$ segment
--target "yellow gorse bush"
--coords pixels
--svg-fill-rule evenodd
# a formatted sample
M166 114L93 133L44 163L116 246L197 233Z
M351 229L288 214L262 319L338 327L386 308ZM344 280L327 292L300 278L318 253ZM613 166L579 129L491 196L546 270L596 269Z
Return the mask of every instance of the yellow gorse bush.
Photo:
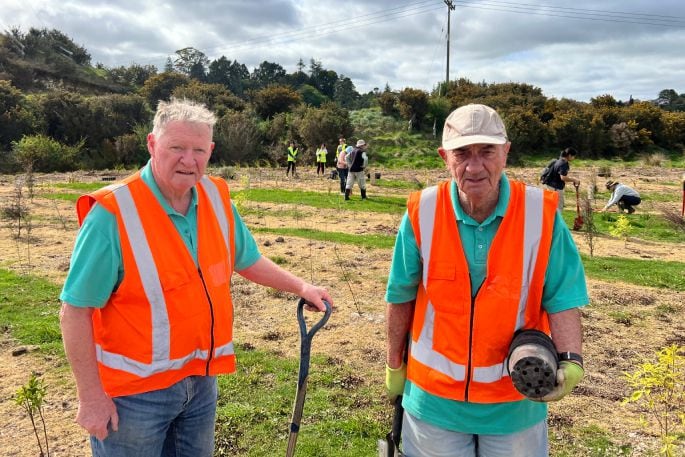
M679 346L674 344L657 351L657 362L645 362L639 365L634 372L624 374L632 392L622 403L634 403L643 407L647 412L640 417L643 426L649 425L650 419L655 422L659 429L662 446L659 452L667 457L675 457L679 442L679 437L685 436L685 346Z

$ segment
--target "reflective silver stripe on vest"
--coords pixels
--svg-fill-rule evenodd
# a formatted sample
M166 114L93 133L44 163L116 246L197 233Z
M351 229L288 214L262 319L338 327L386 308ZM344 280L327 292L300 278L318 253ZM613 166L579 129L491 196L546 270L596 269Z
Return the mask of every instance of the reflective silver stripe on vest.
M169 321L165 299L157 270L138 211L128 186L122 186L113 192L120 209L120 213L129 241L145 294L150 304L152 331L152 364L161 361L168 361L170 356L170 334Z
M452 361L440 353L433 350L433 332L435 315L432 303L428 301L424 320L424 324L418 341L412 344L411 349L411 356L416 360L449 377L458 381L462 381L465 379L466 371L465 365L459 364Z
M450 360L443 355L433 350L433 334L435 315L433 304L428 300L422 329L418 340L411 347L411 354L414 359L456 380L461 381L465 379L466 367ZM421 252L423 263L423 284L425 289L428 282L428 266L430 262L430 258L437 200L437 185L421 191L418 213L419 217Z
M430 261L430 256L434 226L436 206L437 202L437 186L433 186L422 191L421 193L419 207L419 220L421 249L421 253L424 267L423 272L423 279L424 287L427 283L428 266Z
M100 345L96 345L96 354L99 361L109 367L121 370L141 377L145 377L175 369L181 369L190 362L196 359L206 360L208 355L208 351L198 349L183 357L178 359L154 360L149 364L137 361L119 354L103 351Z
M543 192L537 188L526 186L525 202L524 239L524 251L521 294L518 307L516 323L512 333L523 326L528 296L528 292L537 259L542 232ZM465 365L454 363L441 354L433 350L433 331L435 316L433 304L428 300L422 329L418 339L411 347L411 355L418 361L458 381L464 381L466 370ZM421 245L420 250L423 262L423 286L427 289L428 278L427 274L432 244L437 198L437 187L432 187L421 192L419 207L419 221ZM505 362L485 367L474 367L473 380L482 383L493 383L508 375Z
M543 190L530 186L526 186L525 202L524 237L524 246L523 269L520 299L516 326L513 330L515 331L523 327L525 319L525 313L528 297L528 292L534 271L542 235L543 202Z
M214 357L217 357L229 355L233 355L234 353L234 347L233 342L230 342L222 346L215 348L214 353Z
M228 253L228 264L231 265L230 256L231 255L229 233L229 225L221 196L214 182L206 176L203 176L199 184L200 184L207 194L213 208L215 216L217 219L225 242ZM225 210L232 210L232 207Z

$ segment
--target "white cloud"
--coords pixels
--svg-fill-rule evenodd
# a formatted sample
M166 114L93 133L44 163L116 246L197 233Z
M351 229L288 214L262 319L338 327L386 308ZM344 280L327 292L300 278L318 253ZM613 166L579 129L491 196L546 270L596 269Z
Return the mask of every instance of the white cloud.
M154 64L160 69L175 50L192 45L214 59L222 55L245 64L250 70L266 59L293 71L300 57L307 65L312 57L325 67L350 77L362 93L389 84L394 89L413 87L429 90L445 78L445 45L446 7L441 0L401 2L386 0L367 1L277 0L254 2L239 0L177 0L142 2L130 0L95 1L74 0L58 3L46 0L3 0L0 28L56 28L90 51L94 61L107 65ZM494 0L460 0L452 13L450 78L465 77L475 81L528 83L541 88L549 96L586 100L608 92L618 98L654 98L664 87L685 93L685 59L680 51L685 40L685 2L678 0L647 1L579 0L573 3L529 0L522 4Z

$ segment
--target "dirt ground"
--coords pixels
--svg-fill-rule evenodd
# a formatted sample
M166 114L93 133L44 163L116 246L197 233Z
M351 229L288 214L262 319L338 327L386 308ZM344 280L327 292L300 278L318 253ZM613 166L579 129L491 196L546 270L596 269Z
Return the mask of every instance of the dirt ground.
M609 430L618 444L633 444L633 456L648 455L646 449L655 445L654 432L639 428L637 410L619 405L628 390L621 374L632 369L639 358L651 355L658 348L670 343L685 344L685 294L651 288L588 280L591 305L583 309L587 375L573 396L551 406L551 425L557 439L568 439L568 427L597 425ZM366 249L340 244L258 233L254 236L263 254L283 262L284 267L307 279L330 288L335 302L335 312L326 326L317 336L313 351L339 357L340 353L348 354L344 363L363 373L367 383L382 387L384 352L384 290L391 254L390 249ZM31 351L13 356L19 346L5 334L0 336L0 455L21 457L38 456L35 439L26 415L12 400L18 387L26 382L31 371L39 372L50 390L45 405L52 456L90 456L86 435L73 423L77 406L73 382L63 361L46 358ZM76 230L73 203L40 197L44 193L61 191L52 185L71 182L103 182L122 173L99 172L44 175L36 176L35 197L29 203L32 225L29 243L25 234L17 241L7 221L0 221L0 267L41 276L60 284L64 281ZM299 339L294 311L296 298L257 286L236 275L232 284L236 311L236 341L297 358ZM346 213L342 199L339 209L327 210L270 203L243 202L247 211L245 219L249 226L270 228L293 227L359 234L395 234L401 216L373 213ZM281 170L238 168L229 184L235 191L246 187L271 189L294 188L326 192L338 198L338 181L316 177L313 170L303 170L298 180L286 180ZM632 239L627 242L603 236L595 242L594 255L685 261L685 246ZM633 186L643 194L679 192L680 172L656 168L615 170L612 177ZM444 172L377 170L384 180L416 181L428 186L446 177ZM0 206L6 206L16 195L16 176L0 176ZM369 198L379 195L407 196L409 189L390 189L369 184ZM510 169L509 176L533 183L539 170ZM658 212L661 206L646 200L639 212ZM573 233L580 251L588 253L588 245L581 234ZM577 170L584 183L590 182L594 169ZM679 201L662 205L679 212ZM567 208L574 202L570 191L567 195ZM572 417L561 413L572 409ZM358 189L351 198L359 199Z

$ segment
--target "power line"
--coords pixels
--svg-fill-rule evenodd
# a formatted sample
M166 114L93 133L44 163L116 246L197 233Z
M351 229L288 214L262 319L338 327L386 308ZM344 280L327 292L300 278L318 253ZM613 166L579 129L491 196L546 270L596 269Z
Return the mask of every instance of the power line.
M635 13L551 6L543 5L522 4L502 1L483 1L455 0L454 3L468 8L526 14L573 19L626 23L678 28L685 27L685 21L680 20L675 16L656 15L647 13ZM303 36L316 38L370 25L429 12L442 8L435 6L436 1L421 1L407 4L386 10L380 11L342 20L320 24L294 32L288 32L256 38L237 43L207 48L225 51L263 44L278 44L295 41ZM320 31L321 27L331 26L334 30ZM337 25L345 25L345 30L338 30Z
M284 32L279 34L272 34L225 45L219 45L203 49L209 51L213 50L223 52L244 48L254 49L268 45L283 44L307 38L318 38L376 24L427 13L443 7L436 5L436 0L428 0L409 3L397 7L353 17L330 22L309 27L302 28L297 31ZM166 59L169 55L158 54L160 59ZM322 27L331 27L331 30L321 30Z
M477 3L489 3L511 5L518 7L527 7L548 9L555 10L567 10L573 12L581 12L584 14L606 13L610 15L624 15L629 16L662 18L669 21L678 21L678 18L683 19L679 16L665 15L660 15L648 13L635 13L619 11L588 9L564 7L558 6L552 6L541 4L537 4L515 3L511 2L490 0L491 1L480 1ZM465 3L473 3L473 0L461 0Z
M514 6L507 2L487 2L479 1L476 6L473 2L465 1L454 1L460 6L481 10L499 11L520 14L554 17L583 20L588 20L619 23L626 23L664 27L685 28L685 21L673 18L663 19L658 19L656 15L646 15L643 13L635 13L597 14L597 10L578 10L578 12L566 12L557 7L544 7L550 11L540 12L538 8L540 5L527 7L522 4L517 4ZM630 17L624 16L621 14L632 14L636 17Z
M349 30L398 19L424 14L442 8L442 6L430 5L426 6L417 6L407 9L390 13L384 12L372 14L376 17L361 18L371 15L366 15L335 22L328 23L327 25L344 25L344 29L333 27L331 30L319 31L323 25L319 25L308 28L301 29L295 32L287 32L280 34L274 34L232 44L216 46L208 49L222 50L223 51L240 48L249 47L253 47L260 44L279 44L294 41L301 37L309 37L314 32L316 38L320 37L349 31ZM435 3L434 1L430 2L419 2L422 3Z

